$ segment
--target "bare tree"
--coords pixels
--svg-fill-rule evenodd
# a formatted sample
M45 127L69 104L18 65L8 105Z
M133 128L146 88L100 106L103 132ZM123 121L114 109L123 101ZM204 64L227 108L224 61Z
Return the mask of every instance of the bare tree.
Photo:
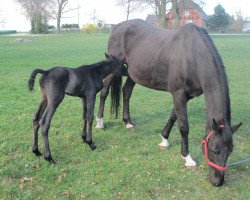
M129 18L129 15L139 9L143 9L143 4L144 6L145 2L140 0L116 0L118 6L121 6L125 8L126 10L126 20L130 19Z
M139 0L137 1L142 1L149 6L152 7L157 17L158 21L158 25L161 27L166 28L167 26L167 5L173 1L171 0Z
M3 17L1 13L2 11L0 9L0 25L4 27L5 22L5 18Z
M24 10L27 18L30 20L32 29L31 31L34 33L42 33L46 32L48 20L50 18L52 18L52 3L54 3L50 0L17 0L18 4L19 2L20 4Z
M57 21L57 32L58 34L61 30L61 21L62 15L64 12L64 10L68 2L68 0L54 0L57 5L57 17L56 15Z

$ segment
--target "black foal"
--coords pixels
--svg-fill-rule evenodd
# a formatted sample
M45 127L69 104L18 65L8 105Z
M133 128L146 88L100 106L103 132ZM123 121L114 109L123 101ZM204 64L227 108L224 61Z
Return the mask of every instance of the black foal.
M51 155L48 138L48 133L50 126L51 120L57 108L64 98L65 94L82 98L83 108L83 116L84 122L82 136L83 141L89 145L93 151L96 147L92 140L92 126L94 114L94 108L96 97L96 93L100 91L103 87L103 79L110 74L123 75L127 75L127 68L125 67L123 62L112 56L105 54L108 59L91 65L81 66L77 68L57 67L52 68L47 71L39 69L34 70L31 75L28 83L29 91L33 90L36 75L38 73L42 74L40 81L40 86L42 94L41 102L33 120L34 138L32 149L33 153L37 155L42 155L38 149L38 129L41 127L45 148L44 158L51 163L55 163Z

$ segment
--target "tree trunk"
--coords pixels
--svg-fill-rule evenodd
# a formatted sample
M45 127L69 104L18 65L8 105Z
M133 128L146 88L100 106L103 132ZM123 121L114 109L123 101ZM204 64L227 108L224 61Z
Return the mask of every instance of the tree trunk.
M130 0L128 0L127 13L126 20L130 19L129 18L130 10Z
M172 0L172 5L173 17L173 21L172 28L177 28L180 24L180 18L179 14L180 15L178 6L177 5L177 0Z
M158 23L160 27L165 28L167 27L167 23L165 22L167 22L166 9L166 4L167 0L157 0L155 1L157 8L158 6L158 12L159 10L158 17Z
M61 26L60 28L61 24L61 19L62 11L62 7L60 4L58 8L57 19L57 33L60 33L61 29Z

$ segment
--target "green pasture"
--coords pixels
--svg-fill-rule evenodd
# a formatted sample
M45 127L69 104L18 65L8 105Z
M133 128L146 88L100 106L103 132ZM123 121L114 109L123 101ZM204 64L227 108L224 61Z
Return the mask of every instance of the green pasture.
M107 100L105 118L105 130L99 130L93 129L93 139L98 148L92 152L87 145L82 143L80 135L82 127L82 110L80 98L67 96L58 109L52 121L49 137L53 157L58 163L50 166L42 157L35 157L31 152L31 146L33 138L32 118L40 100L40 92L37 80L33 92L29 92L27 88L27 82L32 70L36 68L47 69L55 65L75 67L84 64L94 63L104 59L104 53L107 47L108 34L102 34L90 35L79 33L73 34L47 35L29 37L21 37L33 39L28 42L17 42L15 36L0 36L0 199L96 199L100 200L111 199L198 199L238 199L246 200L250 198L250 163L230 167L225 176L225 184L218 188L212 186L207 180L208 168L201 150L200 142L205 134L205 108L203 96L190 101L188 108L190 127L190 148L191 154L198 164L196 168L186 168L180 154L180 137L178 129L174 127L170 136L170 148L164 151L159 150L158 145L161 141L160 133L172 108L172 99L170 95L164 92L156 91L137 85L131 99L131 115L136 128L132 130L126 130L121 118L116 120L109 116L109 102ZM237 36L212 36L224 62L229 80L232 116L232 123L244 122L242 126L234 137L235 148L229 159L229 162L237 161L250 155L250 35ZM43 142L40 134L39 141L40 150L43 150ZM95 111L97 112L99 99Z

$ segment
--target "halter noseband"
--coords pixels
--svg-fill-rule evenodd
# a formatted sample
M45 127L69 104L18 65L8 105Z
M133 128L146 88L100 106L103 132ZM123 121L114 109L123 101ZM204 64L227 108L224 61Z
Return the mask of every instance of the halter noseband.
M204 145L204 152L206 159L206 161L208 165L217 169L223 171L227 170L227 166L223 167L218 165L214 163L209 161L208 154L208 142L209 138L215 133L213 130L206 136L206 138L201 141L201 144ZM226 127L224 125L220 125L221 129L222 128Z

